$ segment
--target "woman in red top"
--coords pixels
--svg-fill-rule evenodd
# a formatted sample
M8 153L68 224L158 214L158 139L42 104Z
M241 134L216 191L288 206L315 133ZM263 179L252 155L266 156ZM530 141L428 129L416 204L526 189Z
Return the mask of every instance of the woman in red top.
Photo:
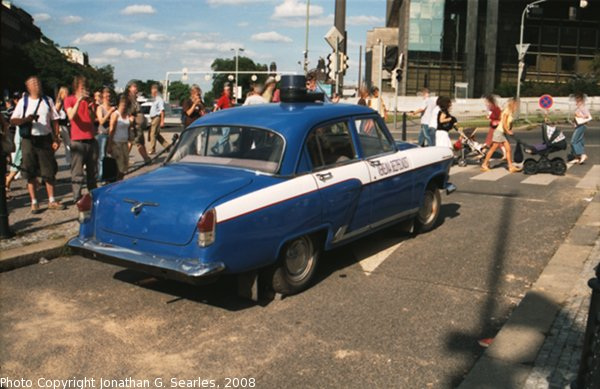
M500 122L501 116L501 110L496 101L495 96L491 95L486 95L484 98L487 110L488 110L488 118L490 121L490 126L485 142L485 146L489 149L493 143L492 139L494 131L498 126Z

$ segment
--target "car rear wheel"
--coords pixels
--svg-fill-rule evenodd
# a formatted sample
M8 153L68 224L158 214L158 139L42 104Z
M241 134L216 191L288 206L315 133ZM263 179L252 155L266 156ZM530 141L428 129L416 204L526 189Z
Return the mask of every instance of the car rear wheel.
M313 239L309 236L304 236L295 239L285 244L280 254L280 258L273 271L271 280L273 290L278 293L288 295L298 293L307 288L309 285L315 272L320 251L315 245Z
M419 233L430 231L435 225L439 216L441 208L441 197L439 189L434 185L430 184L425 190L422 205L417 214L415 221L415 231Z

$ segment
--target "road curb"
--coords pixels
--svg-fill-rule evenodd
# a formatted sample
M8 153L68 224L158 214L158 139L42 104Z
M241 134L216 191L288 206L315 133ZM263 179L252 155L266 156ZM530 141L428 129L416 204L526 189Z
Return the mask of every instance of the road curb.
M68 249L66 245L67 241L71 238L62 237L21 247L5 250L0 253L0 272L3 272L38 263L41 257L50 260L65 254Z
M558 249L546 266L535 283L515 309L494 339L494 341L472 368L459 387L460 389L505 388L519 388L523 386L532 368L533 364L558 312L567 299L600 235L600 224L598 218L600 206L600 191L586 207L571 230L566 240Z

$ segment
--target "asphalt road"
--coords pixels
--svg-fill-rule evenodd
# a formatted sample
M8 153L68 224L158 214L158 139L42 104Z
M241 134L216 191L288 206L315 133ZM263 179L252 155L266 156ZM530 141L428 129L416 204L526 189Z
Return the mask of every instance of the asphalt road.
M450 196L443 195L444 204L439 225L434 231L413 238L394 227L323 256L315 285L304 293L258 306L236 297L234 280L226 278L210 286L196 287L151 278L139 273L74 256L0 274L0 376L28 379L86 377L154 379L161 376L168 388L172 377L184 379L208 378L225 388L227 377L255 378L257 388L334 387L408 387L423 388L456 386L483 351L476 340L494 335L568 233L596 189L578 187L594 164L600 164L600 126L587 131L589 163L569 168L567 175L545 184L527 184L523 174L502 175L497 180L477 178L480 173L477 167L453 168L452 182L460 189ZM539 132L527 132L521 137L531 143L540 139Z

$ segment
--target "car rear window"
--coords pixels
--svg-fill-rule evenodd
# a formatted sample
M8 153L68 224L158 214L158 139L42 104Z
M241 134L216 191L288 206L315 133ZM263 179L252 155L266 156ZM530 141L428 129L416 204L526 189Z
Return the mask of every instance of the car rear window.
M283 155L284 141L280 135L272 131L257 128L234 126L202 126L188 129L182 133L181 138L169 162L180 162L213 164L238 167L270 173L275 173L279 170L279 166Z

